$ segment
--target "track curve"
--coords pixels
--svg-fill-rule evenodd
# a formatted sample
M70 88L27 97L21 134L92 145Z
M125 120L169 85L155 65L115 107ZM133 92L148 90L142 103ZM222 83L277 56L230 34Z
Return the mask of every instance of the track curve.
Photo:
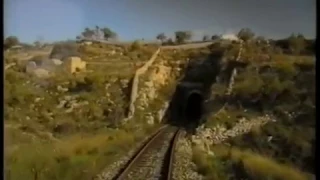
M172 175L174 158L175 147L177 143L177 140L182 132L179 128L167 125L165 125L158 130L140 149L125 166L118 174L114 179L117 180L135 180L155 179L168 180L172 179Z

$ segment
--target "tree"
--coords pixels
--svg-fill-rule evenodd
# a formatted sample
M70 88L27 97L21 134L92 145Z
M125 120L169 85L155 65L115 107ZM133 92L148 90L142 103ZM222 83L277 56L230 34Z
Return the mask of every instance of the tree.
M101 30L99 26L96 26L94 32L93 38L97 40L104 40L105 38L104 32Z
M117 36L117 34L111 30L112 29L106 27L104 28L100 28L99 26L95 26L95 28L91 29L87 27L88 28L85 28L84 32L81 33L81 36L77 36L77 40L80 40L82 38L90 39L103 40L107 40L111 38L116 38Z
M38 36L36 41L33 43L35 47L36 46L38 48L39 48L43 47L44 43L44 38L42 36Z
M82 32L82 36L85 38L92 38L94 34L94 31L89 28L85 28L84 32Z
M90 28L86 27L85 29L85 33L87 31L90 31Z
M251 30L252 29L246 28L241 29L238 33L238 38L239 38L244 41L247 41L253 38L255 35Z
M308 40L306 38L305 42L306 48L305 47L306 53L310 54L314 54L315 50L315 40L314 39Z
M142 45L142 44L139 40L135 40L131 45L130 49L131 51L135 51L141 49Z
M4 42L4 49L7 49L11 47L19 44L20 43L18 38L15 36L10 36L6 38Z
M170 38L168 39L166 44L169 45L174 45L174 40L173 42L172 38Z
M204 35L203 37L203 41L209 41L210 39L209 35Z
M38 41L35 41L34 44L35 47L39 48L41 45L42 44Z
M212 37L211 35L211 40L215 40L219 39L219 36L217 35L213 35Z
M177 44L178 43L183 43L188 40L190 40L192 36L192 32L190 31L177 31L176 33L175 31L175 36Z
M305 39L305 38L300 32L297 36L297 38L301 39Z
M163 43L167 38L165 34L163 33L159 33L161 34L158 34L156 38L159 40Z
M265 43L266 41L264 37L260 36L258 36L257 38L256 36L256 41L259 43Z
M297 34L299 35L292 34L288 39L289 47L290 51L295 54L300 54L306 47L305 39L303 35L301 34Z
M77 44L68 42L64 42L62 43L56 43L53 47L51 52L49 56L49 58L53 59L57 59L64 60L64 58L72 56L76 56L79 57L79 53L78 49Z
M110 40L108 39L114 38L118 35L117 34L109 28L106 27L101 29L104 34L105 41L106 40Z

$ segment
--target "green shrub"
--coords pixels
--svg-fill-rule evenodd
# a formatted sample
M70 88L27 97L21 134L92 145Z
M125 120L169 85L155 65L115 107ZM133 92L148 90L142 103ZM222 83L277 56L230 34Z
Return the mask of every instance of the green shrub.
M243 171L242 174L248 176L247 178L258 179L287 179L304 180L310 178L308 174L300 171L293 167L277 162L270 158L260 155L254 153L250 151L247 151L236 148L229 149L228 147L218 146L213 149L216 155L219 157L229 158L229 160L233 162L238 170ZM239 162L243 162L240 165Z
M226 171L226 167L224 167L224 163L222 162L220 158L209 156L204 152L200 149L195 147L193 149L192 161L196 164L197 168L197 172L204 176L208 179L218 179L225 180L229 179L230 174Z
M130 47L130 51L136 51L141 49L142 47L142 45L140 41L137 40L133 42Z
M263 82L258 74L254 72L246 72L242 74L238 74L240 75L236 77L234 88L234 93L244 97L255 95L259 94L259 93L263 86Z

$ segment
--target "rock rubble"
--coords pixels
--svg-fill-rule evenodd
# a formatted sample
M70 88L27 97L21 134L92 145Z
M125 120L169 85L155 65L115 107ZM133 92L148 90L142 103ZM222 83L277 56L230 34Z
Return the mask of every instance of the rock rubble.
M276 122L275 118L269 115L264 115L266 116L260 116L256 118L249 120L248 120L244 118L240 119L238 123L235 124L232 128L227 130L225 127L218 125L212 128L205 128L204 126L200 126L196 131L196 134L191 136L191 142L195 145L199 147L209 154L215 155L214 154L210 149L209 146L211 145L223 143L225 141L230 138L245 134L251 131L252 129L253 128L262 126L269 122ZM272 138L273 137L270 138L270 142Z
M202 175L198 174L196 171L196 166L192 161L192 146L190 141L184 137L181 136L177 143L177 148L175 153L173 175L173 179L176 180L199 180L203 179Z

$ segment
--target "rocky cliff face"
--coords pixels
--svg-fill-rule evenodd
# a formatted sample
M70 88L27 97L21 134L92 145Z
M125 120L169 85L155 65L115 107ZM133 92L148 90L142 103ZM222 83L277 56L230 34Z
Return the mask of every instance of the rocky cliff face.
M148 71L142 78L139 84L139 91L137 100L136 105L138 110L143 111L147 110L148 111L153 111L151 116L157 117L157 121L160 122L162 118L159 114L164 115L164 111L168 105L168 101L170 100L170 94L172 94L174 89L174 81L175 77L179 72L179 68L175 66L169 66L164 63L160 61L151 67ZM150 119L149 123L153 123Z
M137 111L146 111L150 113L149 117L154 116L160 121L161 119L159 114L164 114L164 109L168 108L168 103L171 99L178 82L185 74L186 68L189 61L189 57L193 51L181 50L165 50L159 54L158 57L144 74L140 76L139 82L139 86L137 100L135 104ZM152 123L153 119L148 122ZM173 55L175 58L171 59ZM147 119L152 119L151 117Z

